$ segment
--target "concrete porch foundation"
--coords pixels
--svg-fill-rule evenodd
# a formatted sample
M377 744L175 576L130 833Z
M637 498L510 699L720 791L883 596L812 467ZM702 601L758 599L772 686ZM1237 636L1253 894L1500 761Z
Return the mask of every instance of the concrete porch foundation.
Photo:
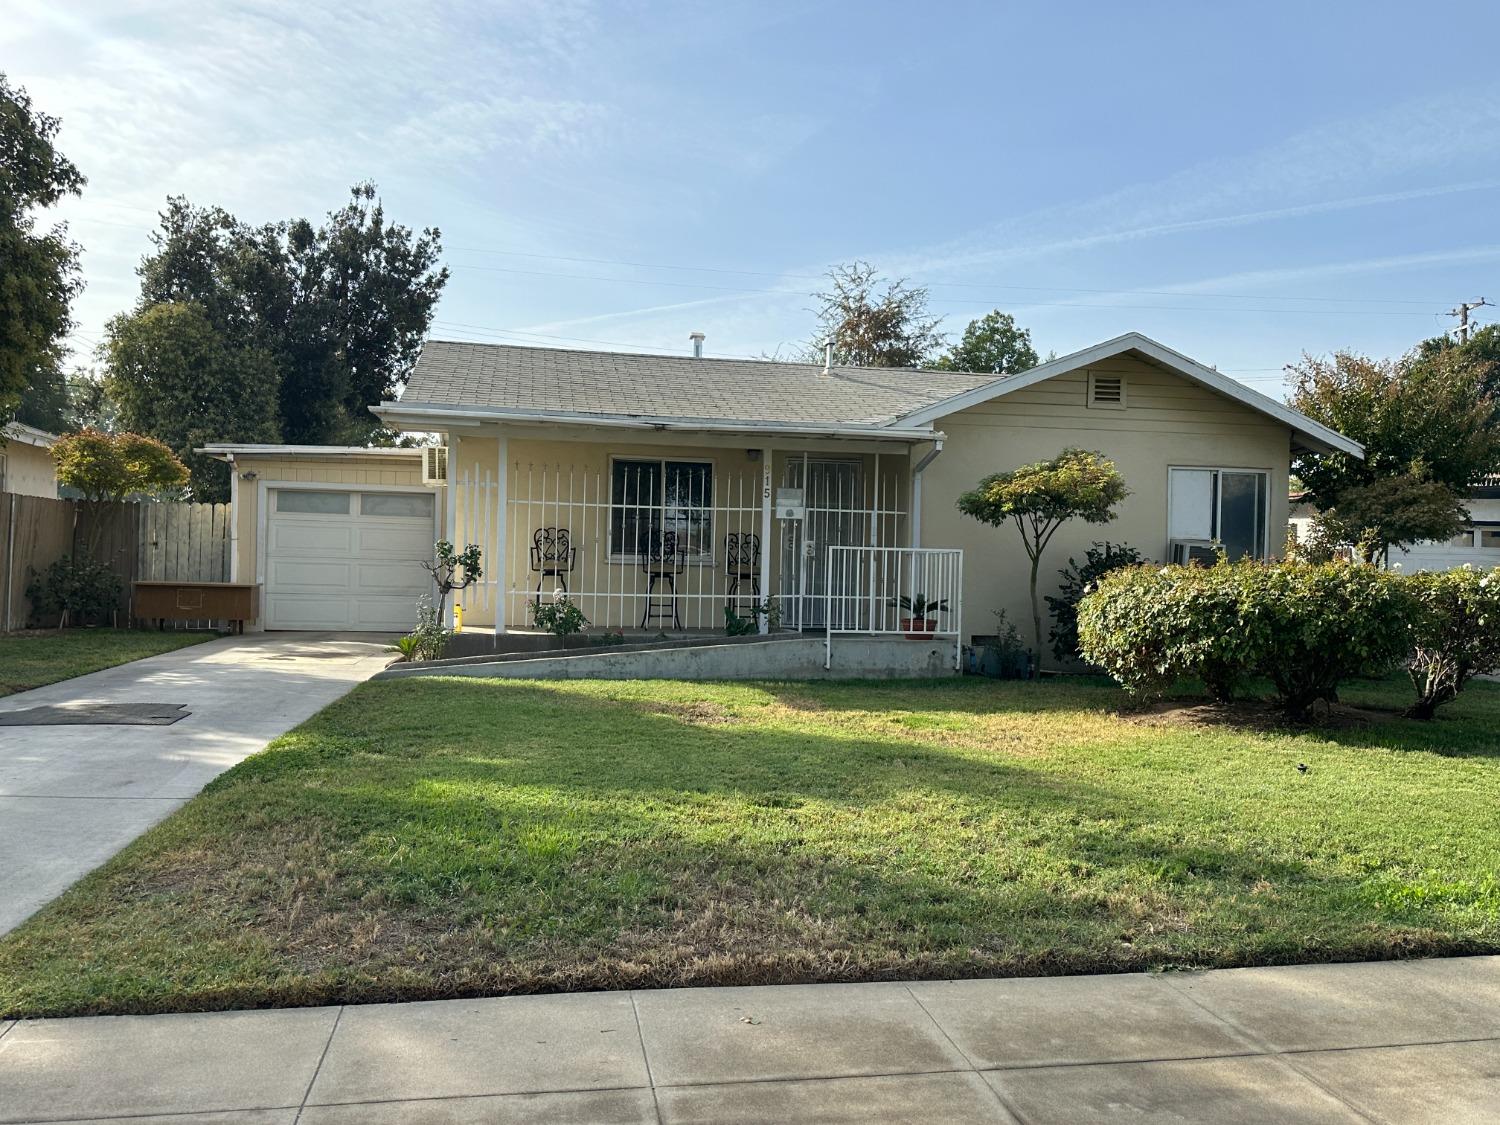
M825 638L793 636L704 641L678 641L575 653L554 652L535 656L516 654L496 659L472 657L454 661L394 665L375 676L376 680L417 676L466 676L526 679L560 679L569 678L723 680L935 678L956 675L952 639L915 641L900 637L835 635L831 668L825 668Z

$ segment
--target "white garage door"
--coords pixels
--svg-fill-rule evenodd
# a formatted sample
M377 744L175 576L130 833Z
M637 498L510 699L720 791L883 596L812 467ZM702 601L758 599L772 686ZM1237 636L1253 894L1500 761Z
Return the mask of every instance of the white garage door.
M431 492L345 491L300 489L271 489L268 502L263 621L268 629L408 631L416 624L416 599L433 590L430 576L420 564L431 557L434 535L434 498Z

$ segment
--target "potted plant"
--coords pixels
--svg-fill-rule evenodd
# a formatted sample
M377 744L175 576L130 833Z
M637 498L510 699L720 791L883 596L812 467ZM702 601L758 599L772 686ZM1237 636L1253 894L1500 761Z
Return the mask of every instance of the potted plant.
M911 595L902 595L896 603L903 614L899 620L900 628L908 639L921 640L932 639L937 627L937 614L948 611L948 599L929 599L919 592Z

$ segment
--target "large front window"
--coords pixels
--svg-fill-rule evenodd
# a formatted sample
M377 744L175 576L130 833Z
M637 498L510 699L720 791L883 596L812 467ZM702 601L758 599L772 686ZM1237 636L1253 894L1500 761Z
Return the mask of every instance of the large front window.
M713 465L709 462L660 459L617 459L613 460L610 520L611 555L618 558L637 557L661 550L661 544L669 534L678 558L705 558L712 554Z
M1195 468L1174 468L1170 470L1169 495L1169 536L1175 552L1191 552L1194 545L1220 544L1231 560L1248 556L1259 558L1266 554L1266 536L1268 516L1269 474L1259 471Z

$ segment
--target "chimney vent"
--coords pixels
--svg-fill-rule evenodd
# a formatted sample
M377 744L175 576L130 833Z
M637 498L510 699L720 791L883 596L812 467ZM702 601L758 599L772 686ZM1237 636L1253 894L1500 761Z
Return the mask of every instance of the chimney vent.
M694 358L702 358L703 352L703 345L705 338L705 334L701 332L692 332L689 337L692 343L693 354Z
M831 337L825 340L824 351L824 364L822 373L825 377L830 374L833 363L833 357L834 341Z

